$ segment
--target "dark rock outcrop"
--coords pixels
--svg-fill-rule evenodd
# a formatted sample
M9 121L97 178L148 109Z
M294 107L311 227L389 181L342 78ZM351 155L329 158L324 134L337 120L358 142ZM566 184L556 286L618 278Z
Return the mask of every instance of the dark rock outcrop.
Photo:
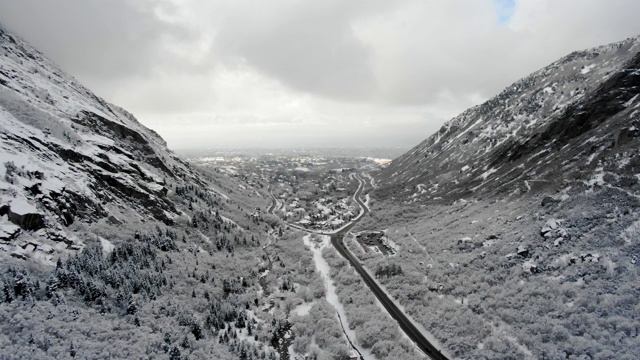
M25 230L37 230L45 226L44 218L44 214L26 202L20 199L14 199L10 204L0 207L0 216L7 215L8 220Z

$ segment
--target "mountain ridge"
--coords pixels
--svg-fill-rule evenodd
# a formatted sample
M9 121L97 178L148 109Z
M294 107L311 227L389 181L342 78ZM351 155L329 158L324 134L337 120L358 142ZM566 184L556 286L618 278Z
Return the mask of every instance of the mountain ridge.
M522 148L544 151L545 141L551 141L552 134L567 126L568 119L576 117L577 113L592 105L593 97L604 97L612 89L600 88L608 86L612 88L636 86L633 69L637 67L637 54L640 49L640 35L623 41L586 50L574 52L516 82L488 101L465 111L444 124L440 130L394 161L381 171L377 178L384 190L378 192L381 197L402 197L403 201L431 200L445 197L480 196L494 179L503 175L497 167L504 162L504 155L510 161L518 160L511 153L522 153ZM625 108L634 108L638 99L633 97L634 89L629 89L626 100L631 102ZM616 84L628 71L631 76L630 84ZM520 184L525 180L540 180L519 176ZM508 191L516 191L513 185ZM526 164L527 170L534 165ZM618 113L625 110L618 108ZM625 95L619 91L617 95Z
M0 159L3 165L2 197L0 215L9 214L8 221L2 225L13 230L12 223L30 231L60 227L55 235L41 235L46 240L54 240L53 246L61 238L79 250L82 246L81 242L72 236L63 235L64 229L77 221L97 222L102 221L115 225L135 219L144 222L147 216L171 226L183 213L168 196L169 192L167 179L171 179L172 186L190 184L207 187L206 181L186 162L166 147L166 142L154 131L144 126L130 113L101 99L64 72L41 53L23 40L0 27L0 120L1 132ZM9 241L18 234L14 231L2 238ZM23 204L19 212L29 209L29 214L17 214L18 203ZM14 256L27 256L17 246Z
M371 213L355 229L382 228L394 243L405 250L394 263L403 269L404 277L381 281L415 319L446 341L453 356L468 359L540 358L559 359L634 359L637 355L640 337L636 328L638 303L640 210L640 37L634 37L618 43L573 53L519 81L484 104L469 109L445 124L443 128L375 174L377 188L371 190ZM388 263L374 257L362 257L363 265L372 268Z

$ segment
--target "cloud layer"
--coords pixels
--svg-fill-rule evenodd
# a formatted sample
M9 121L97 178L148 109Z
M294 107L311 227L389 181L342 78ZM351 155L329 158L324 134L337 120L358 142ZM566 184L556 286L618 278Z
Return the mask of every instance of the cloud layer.
M55 2L39 0L0 0L0 22L25 37L66 70L105 98L134 112L144 124L159 131L174 148L201 147L379 146L413 146L441 126L443 122L468 107L487 99L514 81L572 51L612 42L640 34L638 0L465 0L438 1L434 0L323 0L221 0L204 2L197 0L60 0Z

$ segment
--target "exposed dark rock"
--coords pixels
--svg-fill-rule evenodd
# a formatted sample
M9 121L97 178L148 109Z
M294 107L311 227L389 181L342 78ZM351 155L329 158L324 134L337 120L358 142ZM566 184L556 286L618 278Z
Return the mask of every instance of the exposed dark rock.
M541 206L545 207L549 205L559 202L558 200L550 196L545 196L541 202Z
M625 109L624 103L637 95L640 84L640 72L636 71L640 66L640 53L636 55L623 70L619 72L600 86L593 95L569 109L559 120L553 123L541 136L541 140L546 141L553 139L561 145L578 136L600 125L612 116Z
M123 223L112 215L107 218L107 222L109 222L110 224L119 225Z
M529 257L530 254L528 249L524 247L518 247L517 252L516 251L517 255L518 255L525 258Z
M69 191L65 192L66 208L67 212L62 211L61 216L72 219L78 217L94 221L106 217L108 214L101 205L82 195Z
M95 113L84 110L79 113L77 117L70 119L78 124L89 127L97 133L106 135L114 139L118 139L122 142L126 142L130 146L146 155L150 155L154 154L153 148L150 145L146 138L138 132L121 124L117 123Z
M9 205L8 210L6 214L11 222L19 226L25 230L37 230L44 227L44 215L36 209L29 205L24 206L21 204L19 206L13 203ZM12 200L16 202L20 201L22 203L24 201L18 200Z
M98 173L100 174L95 174L100 182L109 187L122 198L133 200L141 205L144 209L148 211L157 219L167 224L171 224L174 222L166 215L165 211L176 212L175 206L164 199L154 196L147 192L143 191L139 187L134 187L122 182L115 176L105 173ZM162 192L166 195L166 191Z
M21 252L15 251L13 253L12 251L10 255L15 258L23 260L27 260L28 259L27 255Z
M531 265L529 268L529 272L532 274L537 274L541 272L540 268L536 265Z
M168 175L172 177L176 177L176 174L165 165L165 163L156 156L149 156L146 158L146 162L155 167L161 170Z

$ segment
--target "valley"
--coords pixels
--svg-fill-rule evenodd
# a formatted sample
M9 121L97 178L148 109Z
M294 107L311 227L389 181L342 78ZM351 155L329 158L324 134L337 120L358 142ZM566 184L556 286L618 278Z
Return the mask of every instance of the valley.
M20 37L0 27L0 359L116 358L121 359L381 360L386 359L635 359L640 348L640 292L640 36L572 53L518 81L494 97L459 114L414 148L304 149L201 149L179 152L171 151L164 139L129 112L98 97Z
M429 335L429 341L412 321L401 311L396 303L380 287L377 281L373 279L371 270L365 269L357 258L344 245L343 238L352 235L351 230L361 218L369 213L368 205L362 201L363 193L373 190L370 176L357 172L366 169L375 169L375 162L359 160L358 169L352 167L354 160L350 158L339 158L330 160L338 169L327 169L312 163L307 163L308 167L314 170L304 170L296 164L287 172L294 175L287 175L279 166L265 166L264 161L258 168L264 179L272 179L272 184L268 185L267 190L272 199L266 213L278 216L291 222L284 222L285 232L292 230L296 233L308 233L304 237L304 245L317 248L313 251L317 270L321 273L327 290L327 299L338 316L341 328L347 338L345 344L364 359L377 359L368 347L362 347L358 336L365 326L359 326L355 330L348 325L351 321L349 314L345 313L344 299L336 294L335 286L330 277L330 269L322 254L327 251L337 250L338 254L349 261L350 265L363 280L381 308L372 308L382 316L387 316L385 323L396 320L399 327L394 337L406 337L416 344L415 347L407 345L395 351L405 357L416 356L443 359L442 350L435 347L430 341L436 341ZM312 303L308 305L302 303L292 310L292 329L296 330L296 319L315 311ZM248 173L256 173L255 161L241 162L235 159L237 167ZM292 356L296 358L298 345L280 353L285 357ZM302 216L293 217L291 212L286 208L301 209ZM335 222L331 216L344 217L346 212L346 221ZM247 187L242 189L249 195L254 191L247 182ZM277 197L273 194L272 187L278 189L282 195ZM331 199L342 196L346 197L335 202ZM346 189L355 189L350 195ZM367 339L364 344L371 343L372 339ZM327 159L320 159L321 165ZM290 192L296 196L287 197ZM354 291L347 286L346 291ZM288 164L292 160L284 160ZM265 250L271 245L267 243Z

